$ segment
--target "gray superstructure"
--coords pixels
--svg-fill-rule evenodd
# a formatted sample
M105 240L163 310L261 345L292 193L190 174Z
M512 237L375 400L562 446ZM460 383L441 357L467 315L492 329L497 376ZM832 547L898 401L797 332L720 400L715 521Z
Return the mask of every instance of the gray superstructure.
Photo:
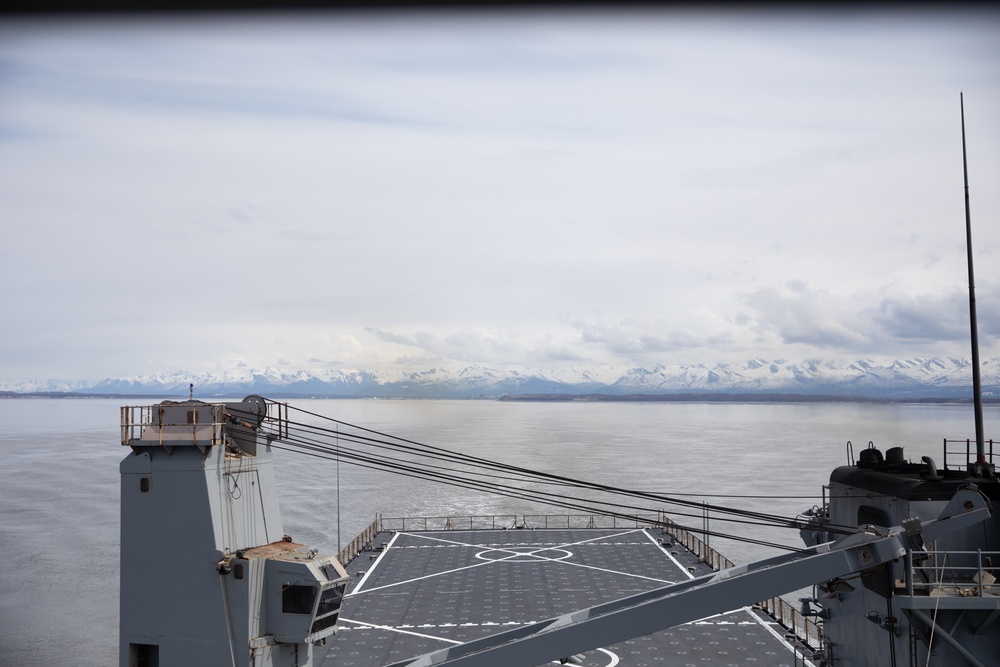
M273 476L270 443L282 430L281 416L269 417L264 399L249 397L240 403L210 404L195 400L122 408L122 444L132 449L121 463L121 542L120 667L156 667L160 665L221 665L244 666L311 665L314 645L321 644L334 632L347 576L337 560L295 543L284 534Z
M909 525L956 514L979 502L992 509L991 518L971 528L940 535L932 533L913 537L904 557L875 568L863 570L858 576L819 583L814 603L825 632L825 663L831 665L882 665L950 667L956 665L984 666L1000 664L1000 586L995 579L1000 560L1000 523L995 510L1000 500L1000 483L993 472L992 450L984 467L970 452L954 465L957 452L947 450L956 445L945 440L941 470L928 456L920 464L906 461L902 447L891 448L884 454L873 446L861 451L857 462L833 470L827 490L829 502L801 517L810 524L801 533L809 546L828 541L833 536L827 529L853 527L886 532L890 526Z

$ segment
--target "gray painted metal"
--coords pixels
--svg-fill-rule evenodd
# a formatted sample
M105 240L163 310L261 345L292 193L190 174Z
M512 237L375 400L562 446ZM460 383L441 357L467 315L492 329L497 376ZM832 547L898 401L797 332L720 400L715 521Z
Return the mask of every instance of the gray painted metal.
M415 660L396 663L391 667L423 667L439 665L479 667L497 665L539 665L552 660L564 660L568 656L699 619L819 582L836 578L900 558L906 553L906 534L898 527L883 535L862 533L849 536L836 543L815 546L805 554L796 553L740 566L596 607L575 612L469 643L428 654ZM979 507L963 514L934 522L936 530L945 533L984 521L990 515L987 509Z
M933 463L920 472L871 471L853 483L840 482L846 475L836 475L829 486L830 501L826 517L822 512L810 518L815 529L803 531L805 538L822 536L824 525L857 525L861 517L880 517L886 524L923 525L919 535L913 535L906 557L851 581L822 582L817 589L826 643L825 660L835 665L928 665L932 667L952 667L956 665L996 664L1000 651L1000 590L989 571L1000 561L1000 521L994 512L985 522L957 530L940 530L944 523L929 520L956 516L970 508L991 513L996 501L996 480L957 484L934 472ZM885 488L911 477L923 492L886 493ZM931 499L928 495L951 484L951 498Z
M209 404L198 401L165 402L155 407L123 408L123 444L132 449L121 463L121 522L120 667L190 665L276 666L312 664L313 646L333 634L347 575L336 559L292 542L284 534L273 474L270 438L263 401L251 397L242 404Z

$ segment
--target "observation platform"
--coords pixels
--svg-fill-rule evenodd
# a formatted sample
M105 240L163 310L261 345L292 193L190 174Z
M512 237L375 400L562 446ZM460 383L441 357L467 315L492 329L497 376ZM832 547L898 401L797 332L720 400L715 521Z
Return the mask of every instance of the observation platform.
M717 554L707 557L706 546L689 542L693 538L679 528L668 533L655 526L607 527L569 527L569 518L564 516L567 528L465 529L449 518L447 530L385 530L389 519L378 521L341 555L352 580L342 607L337 634L316 652L322 667L379 667L443 648L709 573L713 569L698 557L715 562ZM578 664L594 667L687 667L695 665L773 667L813 666L812 652L773 617L756 604L582 654ZM798 614L781 600L781 615Z

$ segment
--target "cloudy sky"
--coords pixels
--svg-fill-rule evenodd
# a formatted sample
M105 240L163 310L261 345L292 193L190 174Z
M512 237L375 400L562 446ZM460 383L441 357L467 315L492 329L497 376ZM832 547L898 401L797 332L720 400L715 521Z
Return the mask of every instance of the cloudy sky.
M984 358L1000 355L1000 12L739 13L641 10L632 12L327 14L0 20L0 310L0 378L99 378L169 371L223 371L238 367L420 369L474 364L543 368L704 363L762 358L787 360L969 356L959 93L965 94L980 325Z

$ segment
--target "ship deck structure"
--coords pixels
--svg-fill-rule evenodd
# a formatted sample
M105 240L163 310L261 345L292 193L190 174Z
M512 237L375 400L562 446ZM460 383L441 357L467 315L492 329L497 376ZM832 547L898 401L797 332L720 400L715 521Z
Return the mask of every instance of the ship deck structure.
M343 604L339 626L319 664L324 666L373 667L392 663L452 645L460 644L576 610L587 608L713 572L713 568L677 538L698 540L679 528L666 531L652 522L596 528L594 516L537 517L541 526L506 529L462 529L462 519L437 520L448 528L427 530L392 530L385 527L405 524L404 520L377 519L369 534L371 540L346 563L352 581ZM814 647L809 647L758 605L740 608L578 655L578 664L600 667L635 665L685 666L693 664L775 666L810 665ZM725 559L701 543L690 543L711 559L721 562ZM790 619L796 612L782 600L778 602ZM806 618L796 616L799 632L805 630ZM543 527L565 521L566 527Z

